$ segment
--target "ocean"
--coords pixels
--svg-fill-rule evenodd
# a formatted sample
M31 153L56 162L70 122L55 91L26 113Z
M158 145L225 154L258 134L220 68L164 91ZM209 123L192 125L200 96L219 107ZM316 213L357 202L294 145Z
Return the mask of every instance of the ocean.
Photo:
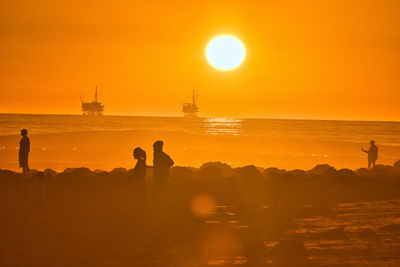
M400 122L366 121L302 120L270 119L212 118L155 117L137 116L110 116L92 117L77 115L0 114L0 168L18 169L16 154L19 138L19 129L27 128L32 145L32 152L30 156L31 167L52 168L59 170L69 167L87 167L105 169L120 167L130 168L134 164L130 154L135 146L145 147L150 155L153 141L160 139L165 140L165 148L175 160L177 165L199 166L206 161L220 161L236 166L252 164L263 167L274 167L290 169L297 168L307 169L319 164L329 164L342 168L351 168L364 167L366 155L359 150L363 147L367 150L370 140L374 139L380 148L380 164L393 164L400 156Z

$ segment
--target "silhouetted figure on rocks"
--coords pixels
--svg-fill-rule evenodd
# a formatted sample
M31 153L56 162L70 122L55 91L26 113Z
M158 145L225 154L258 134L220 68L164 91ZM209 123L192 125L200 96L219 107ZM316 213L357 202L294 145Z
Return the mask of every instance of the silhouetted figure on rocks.
M146 161L146 152L139 147L138 147L133 150L133 155L137 162L133 171L133 175L129 179L130 181L131 191L134 197L134 202L135 210L139 218L143 218L146 204L147 204L147 199L146 182L145 177L146 179L146 168L147 170Z
M374 140L371 140L370 143L370 147L368 150L362 149L361 150L366 153L368 154L368 167L369 169L375 167L375 164L378 157L378 148L376 145Z
M174 161L163 151L163 141L156 141L153 145L154 153L154 157L153 162L154 168L153 170L154 180L151 192L151 196L153 204L158 208L159 206L159 198L162 190L167 182L170 175L169 169L174 165Z
M19 144L20 144L19 151L19 164L22 169L23 169L23 173L28 176L30 171L28 165L28 160L30 149L30 141L28 137L27 136L28 132L26 129L22 129L21 131L21 135L22 137Z

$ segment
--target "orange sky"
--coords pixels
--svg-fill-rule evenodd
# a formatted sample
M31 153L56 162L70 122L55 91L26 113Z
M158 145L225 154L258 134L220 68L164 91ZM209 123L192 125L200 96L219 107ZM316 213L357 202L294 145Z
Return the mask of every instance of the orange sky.
M148 115L180 115L181 103L190 100L192 88L199 92L200 116L207 116L391 120L400 120L400 82L400 0L276 1L175 1L86 1L20 1L16 0L0 2L0 112L37 113L80 113L79 92L87 100L91 99L95 84L99 85L99 96L106 106L104 114ZM232 72L221 72L209 66L204 55L205 45L213 36L226 33L237 35L246 46L248 55L242 66Z

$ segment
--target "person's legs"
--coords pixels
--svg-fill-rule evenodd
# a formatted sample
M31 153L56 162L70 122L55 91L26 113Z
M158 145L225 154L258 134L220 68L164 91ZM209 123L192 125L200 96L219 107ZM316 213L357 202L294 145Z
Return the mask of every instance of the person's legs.
M30 171L29 167L28 166L28 154L22 153L20 151L19 158L19 162L21 169L22 167L23 173L24 175L28 176Z
M23 174L27 176L29 175L30 170L28 166L28 164L24 164L22 168L23 168Z
M376 163L376 161L374 159L372 162L372 168L374 168Z
M26 163L27 175L31 174L30 173L29 165L28 164L28 160L29 154L27 154L26 157Z
M371 169L371 166L372 162L369 158L368 160L368 169Z

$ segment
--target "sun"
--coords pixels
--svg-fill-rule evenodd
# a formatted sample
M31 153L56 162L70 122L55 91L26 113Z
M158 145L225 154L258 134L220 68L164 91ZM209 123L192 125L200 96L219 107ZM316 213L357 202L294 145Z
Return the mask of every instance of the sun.
M206 57L208 62L215 68L219 70L226 71L232 70L238 67L244 61L246 54L245 46L243 44L239 39L234 36L230 35L222 35L215 37L207 44L206 51Z

